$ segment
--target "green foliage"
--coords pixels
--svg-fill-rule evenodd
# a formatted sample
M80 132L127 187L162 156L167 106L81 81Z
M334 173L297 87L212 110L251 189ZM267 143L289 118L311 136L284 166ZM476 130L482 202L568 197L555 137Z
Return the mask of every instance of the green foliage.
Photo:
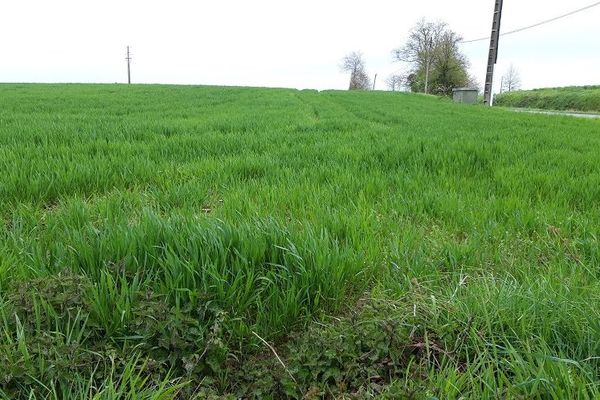
M405 77L406 86L413 92L422 92L447 96L451 96L453 88L469 86L470 82L467 69L469 64L467 58L461 51L458 44L462 38L454 32L444 22L429 22L423 19L410 31L408 39L404 46L393 51L394 58L398 61L410 63L410 68Z
M443 99L399 93L308 91L197 87L92 85L0 85L0 398L130 398L317 398L386 396L390 398L594 398L598 396L600 327L599 270L600 126L594 121L530 115L458 105Z
M592 112L600 112L600 86L585 86L581 87L574 87L554 88L507 92L496 96L495 100L495 104L500 106L541 109Z
M329 398L494 398L596 398L600 393L598 362L587 360L578 361L569 358L589 331L580 337L574 330L569 334L560 333L555 337L548 336L544 339L510 322L519 332L507 332L488 314L479 311L481 303L471 304L476 300L495 310L507 309L518 321L525 319L534 325L528 328L546 328L547 321L538 320L548 311L544 306L522 313L521 287L514 290L515 298L499 296L497 291L481 298L481 285L489 286L489 277L474 278L473 291L465 287L460 291L467 292L457 296L454 288L429 296L426 287L415 282L409 293L390 301L392 291L379 298L362 300L355 310L340 318L326 318L280 348L280 354L284 354L284 366L268 353L247 362L246 367L231 371L229 392L237 398L287 398L306 399ZM597 295L588 309L597 318ZM570 316L562 314L556 319L567 319L573 322Z

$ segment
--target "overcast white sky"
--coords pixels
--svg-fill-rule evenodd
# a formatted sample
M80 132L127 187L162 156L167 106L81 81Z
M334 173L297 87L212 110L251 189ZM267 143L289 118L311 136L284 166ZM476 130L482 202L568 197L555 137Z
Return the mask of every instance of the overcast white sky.
M367 1L345 0L196 0L143 1L109 0L0 0L0 82L126 82L125 46L130 44L133 54L132 77L133 83L167 83L256 86L328 89L346 89L348 77L339 71L340 60L348 51L359 50L364 52L370 74L379 73L378 89L384 89L383 78L403 66L392 62L391 50L402 45L410 28L422 17L445 21L466 39L489 35L494 0L373 0ZM600 6L563 20L501 39L498 76L512 63L519 69L524 88L600 83ZM591 4L594 0L505 0L502 29L506 31L534 23ZM472 72L482 83L484 79L488 42L461 45L472 64Z

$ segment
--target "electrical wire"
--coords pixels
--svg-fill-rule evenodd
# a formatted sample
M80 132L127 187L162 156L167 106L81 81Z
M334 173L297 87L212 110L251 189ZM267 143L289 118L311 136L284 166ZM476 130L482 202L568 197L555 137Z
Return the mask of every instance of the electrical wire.
M530 29L553 22L573 15L589 9L600 5L600 1L584 7L558 16L550 19L539 22L535 24L516 29L506 32L500 34L500 36L504 36L524 31ZM490 39L490 36L471 40L465 40L458 42L462 44L471 43L482 41L486 41Z

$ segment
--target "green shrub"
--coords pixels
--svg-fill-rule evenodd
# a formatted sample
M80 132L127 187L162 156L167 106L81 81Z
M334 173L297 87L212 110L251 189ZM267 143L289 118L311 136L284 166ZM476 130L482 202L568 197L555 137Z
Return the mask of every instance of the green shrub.
M600 86L585 86L581 87L572 87L541 89L522 91L507 92L496 96L495 100L495 104L499 106L556 110L580 111L585 112L600 112Z

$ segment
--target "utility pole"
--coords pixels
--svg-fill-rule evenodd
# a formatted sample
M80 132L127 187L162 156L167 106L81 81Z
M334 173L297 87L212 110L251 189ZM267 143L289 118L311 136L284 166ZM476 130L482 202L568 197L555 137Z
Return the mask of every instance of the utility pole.
M490 42L490 46L484 93L484 104L488 106L492 106L493 98L493 84L494 68L497 61L501 22L502 9L503 5L503 0L495 0L495 5L491 35Z
M374 91L376 86L377 78L378 74L376 72L373 83L373 87L372 90Z
M130 49L128 45L127 47L127 58L126 56L127 64L128 84L131 84L131 80L130 65L131 58L130 53Z

